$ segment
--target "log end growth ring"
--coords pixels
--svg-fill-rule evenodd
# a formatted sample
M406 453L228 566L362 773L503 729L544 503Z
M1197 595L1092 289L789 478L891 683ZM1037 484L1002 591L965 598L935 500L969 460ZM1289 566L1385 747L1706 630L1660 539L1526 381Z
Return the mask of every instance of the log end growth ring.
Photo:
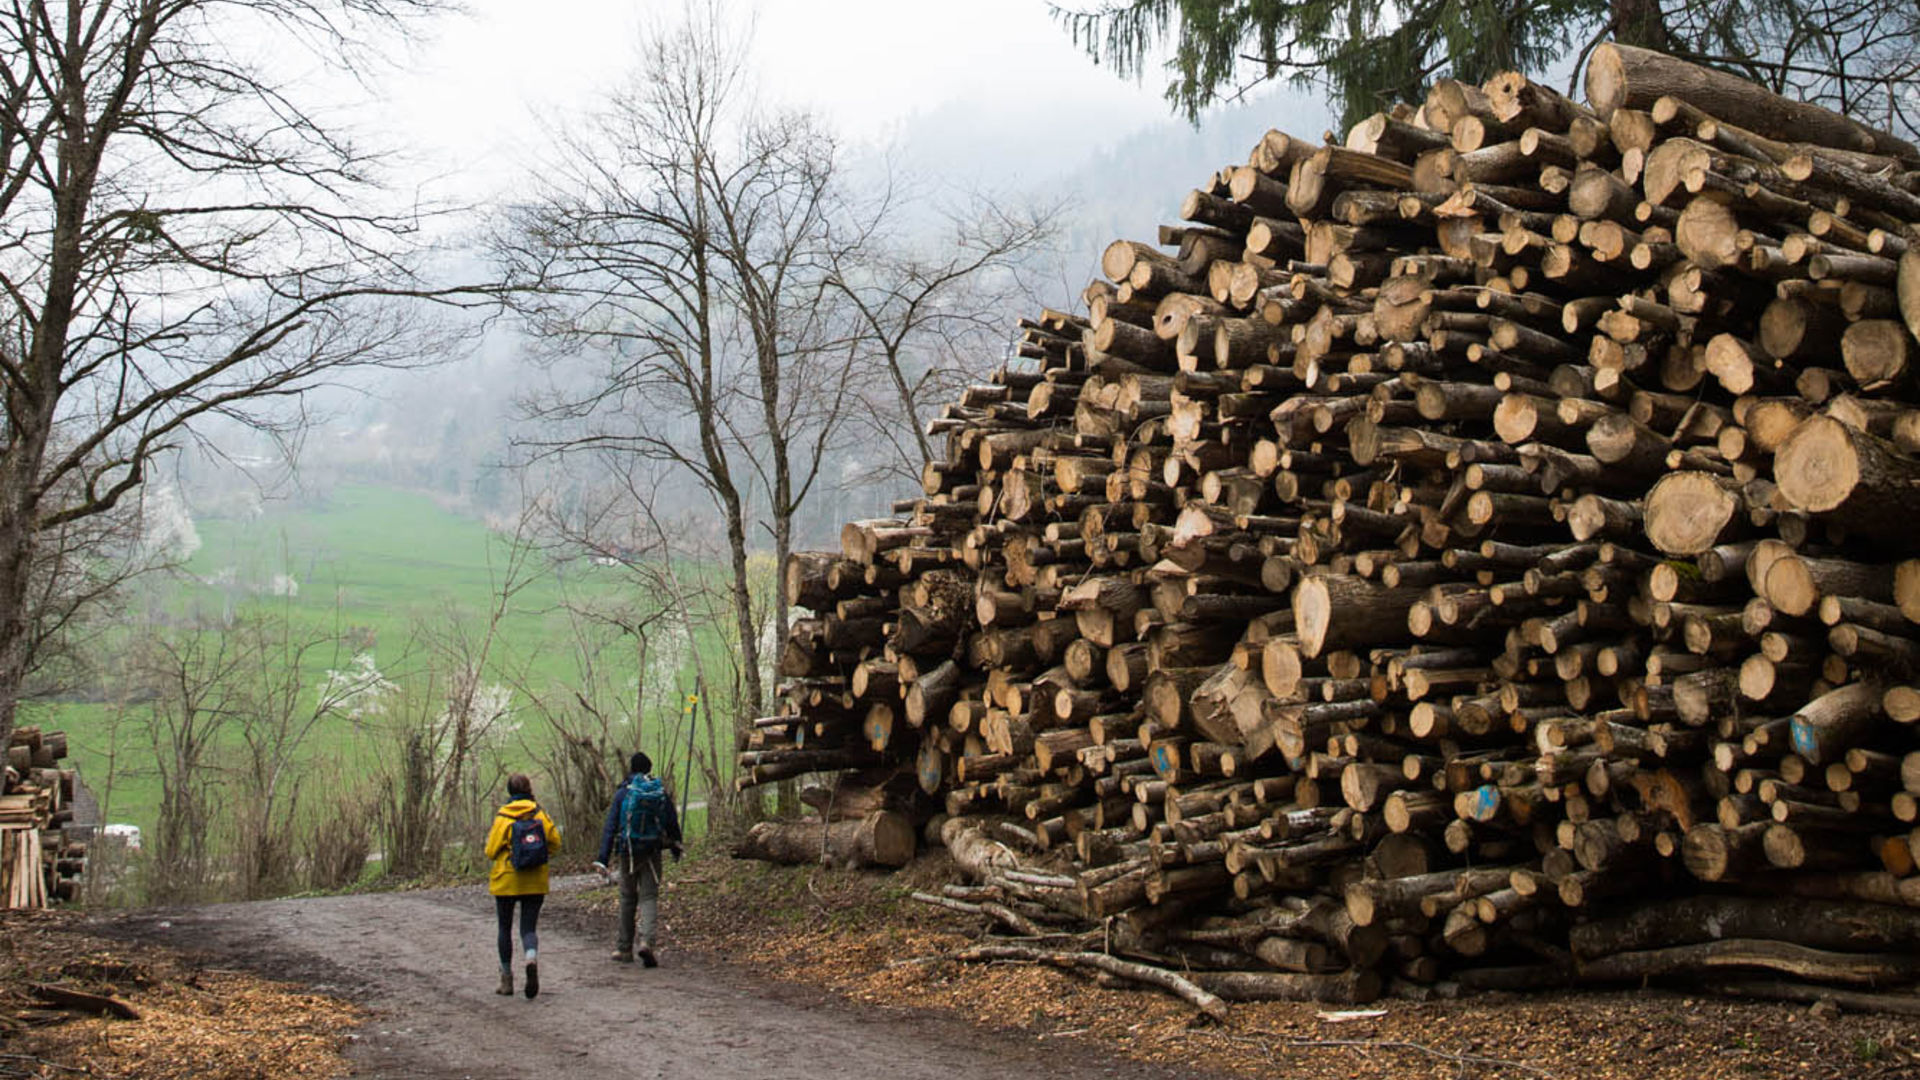
M1655 546L1666 555L1695 556L1709 551L1734 517L1739 500L1710 474L1702 472L1676 472L1666 476L1656 483L1648 495L1645 522L1646 533Z
M1844 426L1830 417L1814 416L1802 423L1780 448L1776 457L1775 470L1779 492L1794 506L1813 513L1830 511L1841 504L1861 481L1860 461Z
M1331 594L1325 582L1318 578L1308 578L1296 584L1292 601L1300 653L1308 658L1320 656L1333 615Z

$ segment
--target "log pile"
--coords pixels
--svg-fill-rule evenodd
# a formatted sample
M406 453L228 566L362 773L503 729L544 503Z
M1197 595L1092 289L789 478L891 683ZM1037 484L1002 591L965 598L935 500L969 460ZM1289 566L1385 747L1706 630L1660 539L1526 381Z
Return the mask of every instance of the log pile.
M1905 516L1920 506L1920 148L1658 53L1605 44L1586 70L1587 105L1510 72L1477 86L1442 80L1420 106L1374 116L1325 146L1276 132L1184 198L1181 224L1107 248L1083 316L1051 311L1023 323L1022 365L971 388L932 425L946 449L897 518L847 524L840 553L797 554L784 570L788 601L817 613L797 621L780 660L783 705L742 747L742 785L820 771L911 766L923 791L945 802L944 838L974 879L947 899L1106 922L1111 948L1182 970L1210 994L1364 1001L1393 986L1523 987L1684 977L1803 995L1798 979L1863 988L1907 986L1920 974L1920 738L1920 533Z
M912 860L919 844L915 823L925 802L910 772L898 769L882 769L852 775L831 785L813 785L802 790L801 799L820 813L817 819L763 821L755 824L733 847L733 856L787 864L825 864L855 867L902 867Z
M68 750L64 732L43 733L37 726L16 728L10 737L0 792L0 909L47 907L50 902L72 900L78 895L79 878L84 873L86 844L67 839L63 828L73 819L74 771L58 767Z

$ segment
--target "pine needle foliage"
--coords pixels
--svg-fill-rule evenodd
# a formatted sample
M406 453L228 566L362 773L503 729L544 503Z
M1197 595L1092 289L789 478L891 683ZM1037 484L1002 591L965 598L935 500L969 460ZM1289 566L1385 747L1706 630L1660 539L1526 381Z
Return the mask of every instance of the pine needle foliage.
M1609 38L1665 51L1735 72L1780 92L1814 101L1891 129L1912 131L1920 103L1920 5L1879 0L1114 0L1089 8L1052 6L1053 14L1092 58L1126 78L1144 78L1165 48L1168 103L1191 121L1209 104L1231 100L1275 77L1325 90L1346 125L1401 101L1419 101L1433 80L1447 76L1476 84L1505 69L1539 73L1565 57L1583 58L1594 45Z

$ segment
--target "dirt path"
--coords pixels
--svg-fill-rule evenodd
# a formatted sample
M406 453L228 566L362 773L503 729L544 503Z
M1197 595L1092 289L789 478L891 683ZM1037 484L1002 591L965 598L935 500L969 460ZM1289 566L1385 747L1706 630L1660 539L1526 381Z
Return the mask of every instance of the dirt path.
M582 927L544 918L540 934L542 993L535 1001L497 996L492 901L476 888L329 897L140 912L103 921L100 931L210 955L215 962L302 983L359 1001L375 1014L349 1051L359 1077L495 1080L583 1076L659 1080L778 1076L786 1080L886 1076L893 1080L951 1080L955 1076L1045 1075L1073 1080L1123 1076L1136 1080L1186 1076L1008 1033L984 1032L940 1015L863 1006L805 988L763 984L710 959L673 953L655 970L609 961L603 927ZM557 881L556 891L576 890L597 879L579 877Z

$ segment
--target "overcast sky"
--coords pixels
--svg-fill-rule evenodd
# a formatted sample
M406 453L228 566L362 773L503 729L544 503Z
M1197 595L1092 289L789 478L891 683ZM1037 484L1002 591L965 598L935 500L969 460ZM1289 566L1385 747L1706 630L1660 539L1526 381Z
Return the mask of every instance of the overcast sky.
M1045 0L974 0L968 4L905 0L734 0L733 11L755 17L758 78L766 95L817 109L854 143L880 143L907 124L957 103L1030 139L1053 126L1127 129L1168 116L1158 85L1138 86L1094 65L1050 16ZM582 112L630 67L642 20L677 16L681 0L469 0L470 14L442 19L388 85L394 136L410 144L427 174L440 176L444 194L476 199L507 182L539 143L541 118Z

